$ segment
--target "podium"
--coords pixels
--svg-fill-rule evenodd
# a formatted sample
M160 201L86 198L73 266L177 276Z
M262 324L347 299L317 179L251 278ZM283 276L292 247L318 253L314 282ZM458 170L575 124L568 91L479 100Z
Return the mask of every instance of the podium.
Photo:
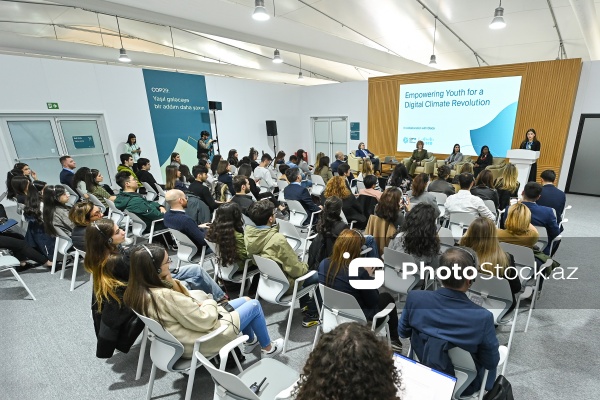
M506 156L511 161L509 162L516 166L518 173L518 180L520 183L520 190L524 190L523 189L528 180L531 167L532 163L533 164L538 160L540 153L539 151L534 151L523 149L512 149L507 151Z

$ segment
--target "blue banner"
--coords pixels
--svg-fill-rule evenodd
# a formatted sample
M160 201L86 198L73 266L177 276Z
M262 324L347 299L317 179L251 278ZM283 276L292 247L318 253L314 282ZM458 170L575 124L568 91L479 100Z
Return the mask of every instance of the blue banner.
M201 131L205 130L211 132L210 118L209 114L205 80L205 76L143 69L143 73L157 150L160 163L162 167L170 164L170 157L172 152L180 152L182 163L191 167L197 164L196 147Z

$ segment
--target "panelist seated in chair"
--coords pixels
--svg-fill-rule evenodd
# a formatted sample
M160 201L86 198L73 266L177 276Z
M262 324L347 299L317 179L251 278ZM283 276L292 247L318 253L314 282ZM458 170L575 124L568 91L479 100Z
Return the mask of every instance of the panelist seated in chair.
M358 145L358 149L355 153L356 157L361 157L364 159L370 159L373 164L375 172L376 171L381 171L380 162L379 158L377 157L367 149L363 141Z
M463 154L461 153L460 144L458 144L458 143L454 145L452 153L444 160L445 165L448 165L451 169L455 169L456 164L462 161L463 159Z
M201 345L199 351L205 356L211 356L219 352L222 347L234 339L242 332L250 338L244 345L244 353L250 353L258 344L262 349L262 357L272 357L283 350L283 339L278 339L272 342L268 332L262 308L258 300L242 297L228 303L234 310L228 311L201 291L189 291L171 276L168 266L168 254L159 244L138 245L132 252L130 277L123 299L126 305L140 314L156 320L184 346L183 358L192 358L195 340L223 326L227 327L224 332Z
M478 391L481 385L485 369L490 370L485 388L490 391L496 378L496 368L500 359L499 345L494 326L494 319L492 313L471 301L465 293L473 282L463 276L464 267L475 265L475 258L467 249L454 247L444 252L440 259L440 266L447 266L452 273L445 279L441 279L443 287L435 291L414 290L408 293L404 309L401 315L398 329L400 337L411 339L412 350L423 364L450 375L454 375L454 368L447 351L456 346L472 354L478 372L477 376L463 394L468 395Z
M297 168L291 168L286 171L287 178L290 183L284 190L284 198L287 200L296 200L300 203L307 213L307 217L303 224L306 225L310 222L311 214L318 211L322 208L320 205L315 204L310 195L307 188L301 186L301 181L300 170Z
M411 176L415 174L415 171L418 166L421 166L423 160L427 158L427 152L424 148L424 142L420 140L417 143L417 148L413 152L406 166Z

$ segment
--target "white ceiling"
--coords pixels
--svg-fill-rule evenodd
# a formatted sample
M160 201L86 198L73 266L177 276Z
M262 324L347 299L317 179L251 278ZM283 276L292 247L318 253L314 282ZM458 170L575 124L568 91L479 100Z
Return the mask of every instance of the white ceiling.
M115 14L119 17L122 40L134 66L174 70L303 85L362 80L375 76L434 70L427 64L433 49L434 18L427 8L438 17L435 47L438 70L556 59L559 53L559 41L550 10L550 4L555 14L567 56L587 60L600 58L600 21L596 12L600 0L504 0L502 5L507 26L500 31L488 28L499 0L264 0L271 19L263 22L253 20L254 0L92 0L20 1L0 0L0 52L81 60L117 64L118 50L121 46ZM280 50L284 64L273 64L271 60L275 48ZM442 21L461 38L462 42L444 26ZM305 79L299 81L300 62Z

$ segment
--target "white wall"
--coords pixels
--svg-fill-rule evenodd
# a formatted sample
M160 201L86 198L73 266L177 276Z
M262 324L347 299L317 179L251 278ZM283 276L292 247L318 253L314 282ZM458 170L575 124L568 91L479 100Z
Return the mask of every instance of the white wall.
M348 117L348 149L335 149L333 151L342 150L346 154L351 150L357 149L359 142L365 142L368 148L367 133L368 109L368 81L358 81L345 83L305 87L300 88L301 94L300 121L300 130L304 139L305 147L310 153L311 157L315 157L314 146L314 140L312 132L311 117ZM360 141L350 141L349 122L360 122Z

